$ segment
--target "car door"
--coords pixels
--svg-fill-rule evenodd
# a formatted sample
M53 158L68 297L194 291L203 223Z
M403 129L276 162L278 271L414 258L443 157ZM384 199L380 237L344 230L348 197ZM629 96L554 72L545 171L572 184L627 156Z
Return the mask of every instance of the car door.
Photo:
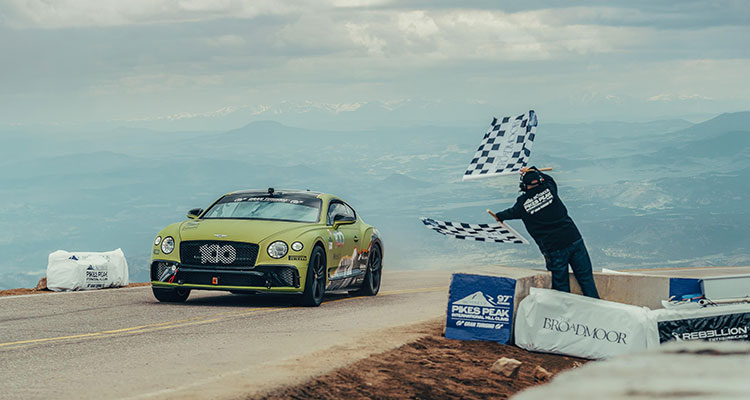
M358 276L360 274L357 261L359 257L359 243L360 239L359 225L356 214L352 208L342 201L334 200L330 204L328 209L327 222L329 234L329 253L328 262L329 272L328 276L331 281L329 289L341 288L351 285L350 278ZM337 222L348 222L347 223L339 224L338 229L333 229Z

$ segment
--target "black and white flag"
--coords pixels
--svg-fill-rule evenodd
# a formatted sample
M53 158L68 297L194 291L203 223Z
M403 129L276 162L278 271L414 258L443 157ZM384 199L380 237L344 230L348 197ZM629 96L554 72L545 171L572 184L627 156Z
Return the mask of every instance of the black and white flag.
M464 174L463 180L475 179L509 174L518 172L527 165L535 135L537 123L537 116L531 109L528 113L514 117L505 117L500 121L494 118L488 131L484 136L482 142Z
M421 220L427 227L436 231L441 234L451 236L459 239L503 243L511 243L528 244L529 242L508 225L498 222L494 224L472 224L456 222L441 221L423 217Z

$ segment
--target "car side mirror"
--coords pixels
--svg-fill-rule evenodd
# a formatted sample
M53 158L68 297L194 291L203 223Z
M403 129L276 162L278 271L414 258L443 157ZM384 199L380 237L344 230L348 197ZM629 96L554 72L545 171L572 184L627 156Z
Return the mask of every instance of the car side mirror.
M334 218L334 225L333 223L334 230L337 230L339 226L344 225L353 224L357 221L353 218L349 218L343 215L335 215Z
M201 208L196 208L189 210L187 213L187 217L190 219L196 219L202 214L204 210Z

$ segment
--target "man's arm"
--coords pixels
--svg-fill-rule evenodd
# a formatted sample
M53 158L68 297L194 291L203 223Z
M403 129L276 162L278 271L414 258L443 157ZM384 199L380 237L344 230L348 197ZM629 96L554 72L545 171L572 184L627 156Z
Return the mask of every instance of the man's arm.
M539 172L540 174L543 178L545 183L549 183L556 194L557 191L557 187L556 183L553 178L549 175L541 172Z
M501 221L507 220L518 219L522 218L523 214L523 207L518 200L514 206L505 210L499 212L495 214L498 220Z

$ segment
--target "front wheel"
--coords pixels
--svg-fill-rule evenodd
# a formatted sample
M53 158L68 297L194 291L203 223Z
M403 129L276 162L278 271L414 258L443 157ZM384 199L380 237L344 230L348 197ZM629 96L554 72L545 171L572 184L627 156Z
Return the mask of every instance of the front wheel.
M301 300L302 305L310 307L316 307L321 304L325 293L326 277L326 260L325 253L322 248L316 246L313 250L311 255L307 270L304 291Z
M163 302L181 303L186 301L190 294L190 289L180 288L164 288L152 287L153 294L158 301Z
M374 245L369 255L368 266L362 288L355 292L356 294L368 296L375 296L379 291L381 282L382 270L382 255L378 246Z

